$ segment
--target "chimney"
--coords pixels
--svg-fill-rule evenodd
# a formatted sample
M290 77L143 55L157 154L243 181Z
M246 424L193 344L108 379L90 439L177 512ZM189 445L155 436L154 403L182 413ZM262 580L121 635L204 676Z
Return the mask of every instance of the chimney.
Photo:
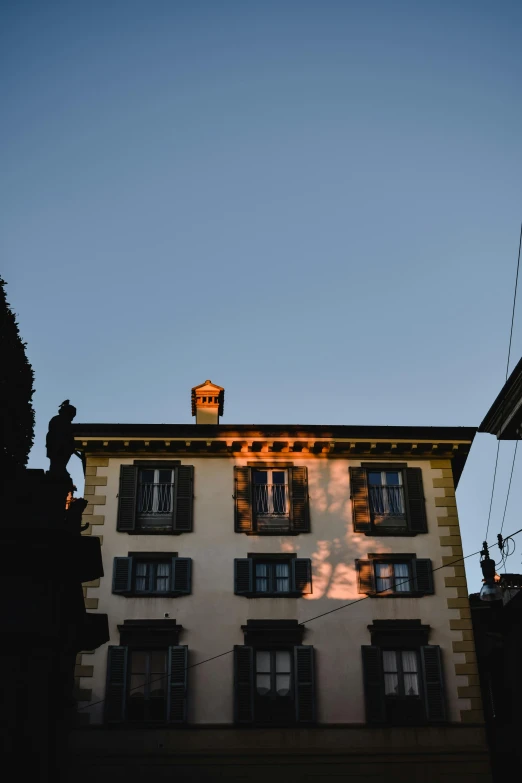
M192 416L196 416L196 424L219 424L219 417L223 415L224 401L224 388L212 383L209 379L205 382L192 388L191 394L192 406Z

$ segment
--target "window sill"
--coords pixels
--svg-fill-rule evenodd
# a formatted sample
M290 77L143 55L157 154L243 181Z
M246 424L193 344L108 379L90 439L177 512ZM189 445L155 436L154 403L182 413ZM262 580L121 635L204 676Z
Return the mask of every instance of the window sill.
M245 593L235 594L241 597L245 597L250 599L265 598L301 598L303 595L303 593L295 591L289 591L291 592L267 593L258 593L254 592L250 593Z
M290 529L285 530L281 529L277 530L248 531L243 534L250 536L282 536L280 535L289 536L295 536L303 534L301 531L294 531Z
M122 596L128 598L175 598L184 596L190 593L172 592L155 592L157 593L150 592L146 593L130 592L118 592L111 594Z
M417 598L432 594L419 591L413 591L409 592L383 593L369 592L365 593L368 597L373 598L383 599L390 598Z
M401 529L391 529L387 530L378 528L380 529L372 529L372 531L365 531L364 534L365 536L374 537L414 537L420 534L409 530Z
M118 532L130 535L170 535L168 536L176 535L180 535L184 533L189 533L193 531L181 531L164 528L146 529L136 528L135 530L117 531Z

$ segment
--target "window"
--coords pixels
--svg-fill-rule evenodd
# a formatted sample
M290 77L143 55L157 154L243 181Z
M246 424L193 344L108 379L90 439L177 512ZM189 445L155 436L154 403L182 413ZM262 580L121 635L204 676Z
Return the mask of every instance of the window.
M350 467L351 496L354 527L355 531L373 535L395 535L404 536L427 532L427 521L422 479L422 470L418 468L409 468L405 465L379 465L370 463L364 464L359 468Z
M156 650L150 651L130 650L130 673L128 707L128 721L164 721L166 717L167 671L167 650Z
M434 593L431 560L418 558L413 554L395 554L383 555L368 554L368 560L357 560L356 565L358 577L359 592L378 597L403 597L427 595Z
M295 534L310 532L309 519L307 467L287 465L282 466L258 464L254 466L235 467L235 531L250 534Z
M313 724L315 718L315 699L314 654L313 647L301 644L304 628L295 621L249 621L243 628L245 635L245 645L234 647L235 669L235 722L243 724L280 726Z
M368 471L368 480L370 511L374 524L402 527L406 525L404 493L401 471Z
M177 557L176 553L131 553L126 557L114 557L112 593L128 596L163 596L168 597L189 594L191 590L192 559Z
M119 626L121 645L108 647L107 687L105 702L105 718L107 723L183 723L186 719L186 704L188 648L177 643L181 626L177 625L175 620L143 621L125 621L124 626Z
M422 626L420 621L410 620L376 621L369 627L372 635L372 645L362 647L367 722L372 723L385 723L409 725L442 722L446 719L441 653L439 646L428 644L429 626Z
M258 593L286 593L290 592L290 562L267 562L255 561L255 591Z
M143 468L138 471L138 483L137 518L141 527L156 527L171 526L174 503L174 469L147 469Z
M386 697L403 698L420 697L418 674L418 659L416 650L383 650L384 689Z
M193 483L193 467L180 464L174 461L156 462L146 461L137 461L132 465L120 465L120 479L117 528L120 532L135 533L177 533L192 531Z
M235 594L250 597L298 597L312 592L311 559L298 558L294 555L288 556L255 554L246 558L236 559L234 563L235 571Z
M254 511L259 521L263 518L287 518L289 514L288 481L288 470L267 469L261 470L253 470L254 507Z
M136 561L135 570L135 593L167 593L170 591L171 577L171 564L167 562Z
M411 592L412 590L410 571L408 563L385 563L375 562L376 584L376 593L393 592Z

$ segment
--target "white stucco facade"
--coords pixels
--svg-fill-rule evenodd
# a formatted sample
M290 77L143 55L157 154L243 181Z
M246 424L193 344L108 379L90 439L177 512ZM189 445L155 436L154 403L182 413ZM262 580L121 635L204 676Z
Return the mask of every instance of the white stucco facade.
M91 502L83 521L96 520L86 534L102 536L104 575L99 584L86 586L87 603L109 616L110 645L120 644L118 626L131 619L164 619L167 614L183 627L179 643L189 647L189 667L244 644L241 626L251 619L293 619L306 625L303 643L315 646L317 721L322 725L365 723L365 712L361 645L371 644L368 628L375 620L416 619L430 626L429 643L441 647L448 719L457 724L479 708L471 695L468 665L472 665L463 595L466 590L462 568L446 567L434 572L434 594L417 597L370 597L344 608L339 608L365 597L359 593L355 561L373 553L413 553L419 558L430 558L435 569L450 561L460 544L449 460L429 453L421 458L402 453L399 463L421 468L429 532L413 536L375 536L354 532L349 467L358 467L372 457L340 456L327 449L318 453L240 453L182 453L171 456L194 468L193 531L177 535L130 534L117 531L118 497L121 465L159 457L147 454L142 440L132 451L132 441L127 441L126 452L106 455L103 437L96 443L80 435L77 440L88 443L86 496ZM291 462L308 467L310 533L288 536L245 535L234 531L234 465L253 465L256 460L274 464ZM173 552L192 559L192 593L181 597L124 597L112 593L113 559L131 552ZM234 558L244 558L251 554L295 553L312 561L312 593L299 598L246 598L234 594ZM188 670L188 723L194 725L230 725L233 721L233 655L228 654ZM94 667L80 679L80 688L90 690L90 698L79 702L82 711L90 716L90 725L103 723L108 644L82 656L82 666ZM392 463L395 456L388 454L379 460ZM333 609L340 610L317 619L310 619Z

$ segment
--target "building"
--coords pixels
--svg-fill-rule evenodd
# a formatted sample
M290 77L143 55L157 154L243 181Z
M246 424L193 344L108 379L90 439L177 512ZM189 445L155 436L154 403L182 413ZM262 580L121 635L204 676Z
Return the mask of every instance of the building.
M522 732L522 715L520 708L522 697L522 573L500 573L500 584L503 600L488 602L481 601L478 595L470 595L473 625L477 649L477 656L488 739L490 744L494 777L495 781L505 780L507 776L522 777L522 751L519 739ZM494 434L498 440L520 441L522 434L522 358L512 372L479 427L479 432ZM520 556L517 551L513 558L519 561L513 567L520 571Z
M110 616L110 644L84 655L80 665L85 699L79 706L87 724L72 736L74 780L140 779L144 774L195 781L234 780L325 780L386 774L386 780L491 780L464 567L450 564L463 555L454 493L476 430L472 428L442 427L231 425L218 423L224 408L224 389L208 381L192 390L193 424L80 424L75 427L76 444L87 456L85 535L101 537L105 577L87 585L87 607Z

